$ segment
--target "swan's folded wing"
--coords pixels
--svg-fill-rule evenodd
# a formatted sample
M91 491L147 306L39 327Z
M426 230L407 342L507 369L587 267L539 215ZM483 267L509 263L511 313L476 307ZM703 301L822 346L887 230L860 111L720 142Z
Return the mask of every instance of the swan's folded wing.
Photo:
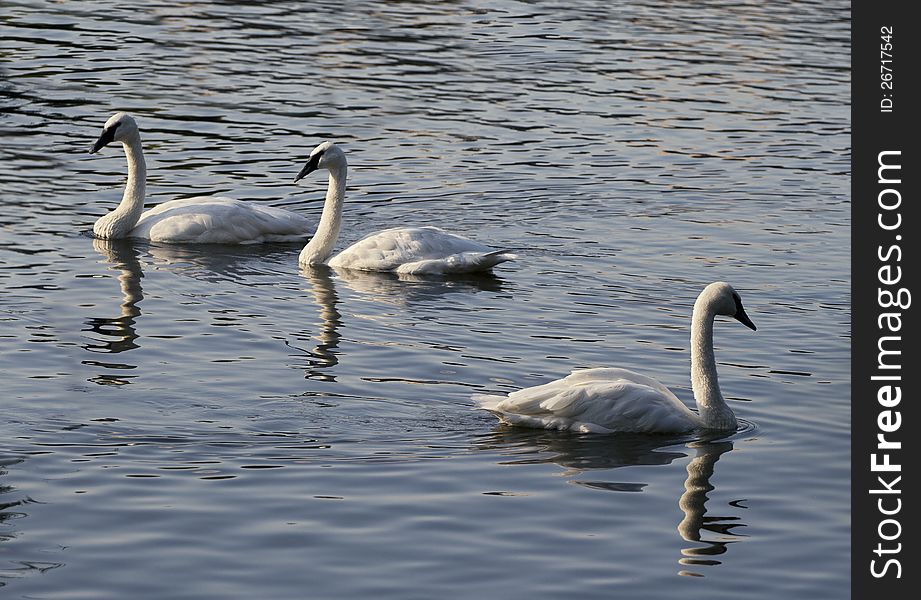
M486 270L500 263L516 259L516 255L506 251L495 251L491 252L464 252L447 256L443 258L423 260L414 262L405 263L396 268L395 272L407 275L418 275L456 273L473 273Z
M270 241L290 241L301 240L311 235L315 228L314 224L310 219L283 209L217 197L197 197L167 202L159 205L144 213L132 232L132 236L149 238L153 241L199 243L254 243Z
M671 390L655 379L628 369L604 367L603 368L577 369L563 380L573 385L594 382L626 381L646 386L656 390L663 395L672 397L678 400Z
M671 432L686 431L693 428L696 424L692 413L673 394L663 395L659 390L643 384L627 381L620 381L609 383L594 383L581 386L585 391L581 397L578 406L573 406L572 411L579 421L596 424L613 431L636 432Z
M465 272L489 268L486 263L496 264L513 257L507 253L501 252L502 257L495 255L495 250L481 243L449 233L434 227L414 227L410 228L394 228L371 234L347 248L330 261L330 266L364 270L395 271L406 273L426 273ZM479 264L478 269L472 268Z
M547 428L589 432L671 432L686 431L697 426L694 414L669 391L653 379L623 369L592 369L575 372L566 378L542 385L513 392L506 397L488 396L475 397L481 407L494 413L507 423ZM638 377L644 382L632 381Z

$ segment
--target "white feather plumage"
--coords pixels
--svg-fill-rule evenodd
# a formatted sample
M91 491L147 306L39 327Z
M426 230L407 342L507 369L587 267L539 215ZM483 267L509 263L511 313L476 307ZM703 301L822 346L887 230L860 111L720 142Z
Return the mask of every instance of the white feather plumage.
M452 234L436 227L397 228L388 229L369 235L346 249L329 261L329 266L362 270L387 271L405 274L467 273L486 270L499 263L512 259L516 256L505 251L497 251L484 244Z
M142 213L146 188L146 164L144 160L138 128L133 118L125 113L117 113L106 122L103 133L90 152L95 152L109 143L117 141L123 144L128 162L128 177L122 201L116 209L97 220L93 229L96 236L103 239L142 238L157 242L186 243L215 243L238 244L303 240L313 232L314 224L310 219L283 209L244 202L229 198L204 196L168 201Z
M727 283L717 282L706 286L696 301L692 318L691 349L691 380L698 412L694 413L667 388L653 378L621 368L598 368L573 371L569 376L549 383L516 391L506 395L473 395L480 408L492 412L503 422L513 425L596 433L626 432L649 433L676 433L699 429L731 430L736 428L737 420L722 396L718 385L712 341L712 328L715 315L732 316L750 328L756 328L745 313L738 295Z
M347 161L341 149L329 142L324 142L313 150L307 163L295 180L315 170L326 169L330 172L326 200L316 234L302 251L298 259L301 265L327 264L336 268L370 271L379 271L418 275L475 272L487 270L502 262L515 259L517 255L504 250L497 250L486 245L445 231L435 227L408 227L387 229L367 236L330 259L339 234L347 177Z

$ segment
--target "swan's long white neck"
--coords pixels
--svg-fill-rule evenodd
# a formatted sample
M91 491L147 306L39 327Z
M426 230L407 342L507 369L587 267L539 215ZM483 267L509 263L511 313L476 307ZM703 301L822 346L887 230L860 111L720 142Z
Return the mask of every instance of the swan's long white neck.
M128 178L121 203L111 212L97 220L93 229L95 236L106 239L114 239L126 237L136 225L142 213L146 191L146 165L143 155L139 134L135 134L122 143L125 150L128 166Z
M735 429L738 423L733 412L722 397L718 381L713 345L714 300L709 294L702 294L696 301L693 312L691 328L691 382L694 395L704 427L714 429Z
M347 173L347 165L343 159L340 164L330 166L328 188L321 218L314 236L301 252L299 256L299 263L313 265L326 263L333 251L339 234L346 187Z

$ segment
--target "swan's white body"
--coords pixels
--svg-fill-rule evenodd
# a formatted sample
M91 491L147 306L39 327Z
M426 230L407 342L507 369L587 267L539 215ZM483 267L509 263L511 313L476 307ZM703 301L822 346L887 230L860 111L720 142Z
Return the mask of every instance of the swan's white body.
M549 383L512 392L507 396L482 395L474 396L482 408L495 413L505 423L530 427L600 433L618 432L678 432L691 430L701 426L701 419L683 404L671 391L654 379L629 370L617 368L593 368L573 371L569 376Z
M254 204L223 197L196 197L170 201L143 212L146 187L146 167L137 126L133 118L125 113L117 113L107 121L102 134L90 152L94 152L113 141L120 141L124 146L128 163L128 178L122 201L116 209L97 220L92 231L101 239L142 238L158 242L185 243L215 243L238 244L303 240L313 232L314 224L310 219L283 209Z
M467 273L485 270L499 263L512 259L514 255L504 251L497 251L484 244L449 233L436 227L420 227L387 229L368 236L349 247L331 259L328 264L333 267L369 271L384 271L409 274Z
M313 224L309 219L283 209L267 206L262 206L225 197L194 197L165 202L143 213L130 232L128 236L166 242L247 244L252 243L295 241L303 240L313 229Z
M328 264L335 268L417 274L467 273L487 270L499 263L517 258L514 254L503 250L496 250L478 242L432 227L392 228L369 235L330 259L339 234L347 177L347 163L344 153L332 143L324 142L312 151L307 164L298 175L295 181L317 169L329 169L329 183L322 215L315 235L300 253L299 263L303 265Z
M738 425L735 416L723 398L718 385L712 339L713 320L717 314L732 316L751 328L756 329L745 313L737 293L728 284L717 282L706 287L696 301L692 319L691 346L691 372L692 386L699 413L693 412L663 385L654 379L626 369L604 368L577 370L563 379L510 393L506 396L492 395L474 395L481 408L494 413L505 423L541 428L600 433L623 432L654 433L674 433L700 429L733 430Z

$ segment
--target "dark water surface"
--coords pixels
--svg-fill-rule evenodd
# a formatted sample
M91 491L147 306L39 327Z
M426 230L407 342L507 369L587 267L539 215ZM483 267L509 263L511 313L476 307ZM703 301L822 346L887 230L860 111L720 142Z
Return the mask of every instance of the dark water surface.
M0 597L36 599L215 598L800 598L836 600L848 596L849 468L849 6L848 2L576 2L305 3L177 2L4 2L0 10L0 374ZM325 138L341 143L352 167L340 247L378 229L401 224L433 224L517 252L522 258L482 277L418 280L297 267L298 245L203 247L93 241L87 232L121 197L126 159L118 146L87 155L108 115L128 109L138 120L149 166L148 205L181 196L218 193L317 215L326 189L323 176L291 183L310 150ZM654 375L690 403L688 342L690 310L699 290L718 279L739 289L758 332L719 318L715 333L722 389L746 428L732 437L591 436L506 428L472 407L471 393L506 391L550 381L577 367L622 366Z

